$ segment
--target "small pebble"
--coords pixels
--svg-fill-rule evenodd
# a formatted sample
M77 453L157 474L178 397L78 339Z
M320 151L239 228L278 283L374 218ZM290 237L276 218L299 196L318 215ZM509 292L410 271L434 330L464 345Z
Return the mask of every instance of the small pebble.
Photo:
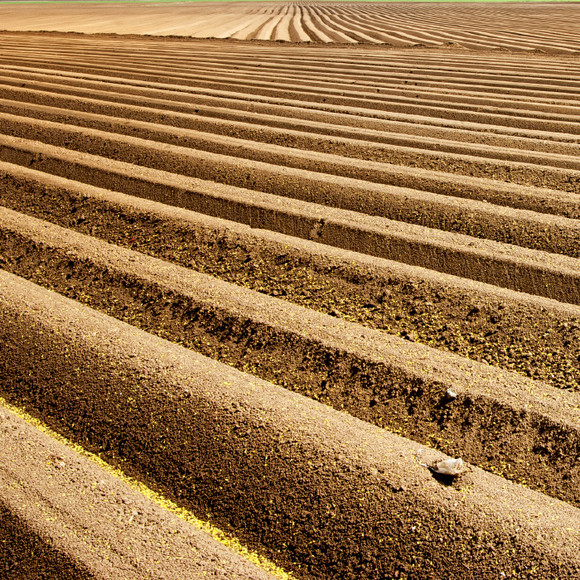
M449 459L438 462L431 468L434 472L444 475L457 476L461 474L463 470L463 461L460 457L456 459Z

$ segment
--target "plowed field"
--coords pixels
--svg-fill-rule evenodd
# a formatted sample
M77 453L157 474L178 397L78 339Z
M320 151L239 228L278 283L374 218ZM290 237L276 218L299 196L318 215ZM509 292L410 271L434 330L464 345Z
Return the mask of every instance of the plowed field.
M413 45L466 47L471 49L577 53L580 49L580 5L576 3L423 3L386 2L183 2L170 5L162 3L101 3L64 1L60 3L0 4L0 30L56 31L67 32L165 35L225 39L328 43L376 43L397 46Z
M473 50L313 45L130 36L3 32L0 41L0 396L280 565L297 578L539 578L580 577L580 63L578 56ZM60 451L5 410L0 417L8 451L0 455L0 517L6 538L0 560L14 578L38 575L38 557L50 577L151 577L266 578L270 574L198 536L108 480L87 468L68 447ZM256 22L212 36L267 39L306 40L404 42L413 29L412 42L461 42L465 47L576 51L576 37L562 33L557 17L532 39L524 30L535 19L577 6L452 6L296 4L232 6ZM443 26L434 16L469 12L484 19L501 8L507 18L474 39L477 25ZM466 464L458 477L438 473L434 462L461 457ZM85 507L91 504L100 523L89 534ZM59 497L78 498L77 507L59 507ZM179 563L192 550L199 555L184 569ZM37 475L25 484L27 463ZM70 21L88 7L74 6ZM426 24L418 33L413 17Z

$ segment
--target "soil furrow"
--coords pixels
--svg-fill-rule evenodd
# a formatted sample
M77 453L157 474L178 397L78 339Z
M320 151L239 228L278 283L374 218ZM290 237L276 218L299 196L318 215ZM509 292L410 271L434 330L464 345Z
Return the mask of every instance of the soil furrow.
M484 95L473 92L440 85L425 86L425 82L403 82L396 78L383 77L369 78L368 76L352 80L352 75L345 74L324 80L324 74L314 69L297 66L283 71L278 67L247 65L244 60L236 64L226 65L218 62L200 63L194 69L190 63L183 67L184 75L177 75L179 67L173 67L173 76L162 76L165 83L174 83L187 81L187 86L193 87L201 79L210 79L218 74L222 78L229 78L240 81L252 80L252 84L274 85L278 87L283 81L292 83L292 87L305 89L315 87L327 94L339 94L343 96L375 96L378 91L383 98L390 95L392 99L409 100L409 93L413 93L414 102L424 102L425 104L454 103L466 108L477 105L479 111L481 106L493 106L495 111L500 105L513 112L520 108L527 112L540 111L547 116L550 112L573 115L578 114L578 107L573 97L573 87L568 100L563 99L563 95L558 92L558 98L547 98L546 95L534 96L530 94L523 95L518 99L515 94L509 99L503 95L491 94ZM147 66L151 66L151 59L143 59L137 70L144 73ZM302 78L296 79L296 73L300 73ZM160 72L155 69L152 74ZM102 69L110 70L103 65ZM345 85L349 88L345 92ZM29 64L41 64L33 62Z
M142 167L137 175L134 164L108 160L104 164L102 158L23 140L0 137L0 159L62 176L74 173L80 181L221 217L347 249L356 249L372 255L421 266L571 303L580 303L580 280L578 260L566 256L532 250L507 244L366 215L347 210L333 208L295 199L289 199L248 189L233 188L205 180L191 182L194 178ZM299 188L299 182L292 177L292 187ZM371 202L366 190L365 203ZM572 235L571 244L576 243L577 237ZM384 195L380 191L380 199L384 203Z
M252 149L247 141L221 139L216 147L211 135L167 128L160 142L98 130L90 130L48 122L37 122L23 117L4 115L4 136L0 136L3 160L28 165L33 161L37 168L50 166L49 158L65 155L68 148L88 152L86 159L100 157L272 194L414 223L549 251L576 256L576 223L565 219L578 217L580 200L574 195L544 188L522 187L483 178L473 178L388 164L368 162L362 167L356 161L333 155L319 154L273 146ZM562 229L561 241L568 238L569 242L559 245L545 229L551 227L542 214L562 215L557 226ZM460 207L483 219L479 224L453 218L454 209ZM517 221L539 222L532 237L518 230ZM446 207L451 213L444 219L436 209ZM158 126L140 133L145 137L152 137ZM189 143L192 148L184 147L192 134L200 136ZM46 146L30 141L30 137L41 140ZM510 206L516 209L485 204L481 202ZM33 151L34 160L27 155L26 150ZM105 124L114 123L114 119L106 118ZM413 208L409 203L412 199L417 203ZM503 221L502 228L493 227ZM462 200L467 193L471 199Z
M284 105L250 104L226 98L199 96L194 106L172 100L164 100L143 94L138 96L120 96L120 91L128 88L118 85L114 95L109 91L93 89L85 90L68 85L42 82L31 82L30 78L52 78L45 75L25 75L23 83L3 77L2 94L28 102L38 102L42 104L60 103L65 99L69 108L78 108L81 102L94 102L96 97L112 106L150 105L164 114L166 110L177 113L215 116L224 120L228 118L254 120L257 115L269 115L279 123L315 122L321 122L340 130L347 126L349 131L355 130L378 131L377 140L383 133L395 130L402 133L438 137L445 139L460 139L467 142L474 141L504 148L509 147L576 155L579 141L578 136L538 131L505 131L491 125L483 126L463 123L453 124L447 127L430 124L428 119L409 116L407 122L374 118L364 118L358 115L328 111L317 111ZM100 109L96 112L103 112L108 109ZM94 82L91 86L100 86Z
M41 111L48 111L50 107L61 109L133 119L176 127L193 129L275 143L283 136L307 134L317 136L308 143L309 148L323 148L324 138L341 137L347 142L351 140L367 142L373 146L378 143L419 148L425 151L435 150L452 153L474 154L478 156L563 167L575 167L575 160L580 153L580 144L548 141L512 136L486 135L458 129L447 129L384 121L378 123L384 130L348 127L335 123L332 115L320 116L318 121L291 117L282 107L278 115L254 112L250 114L221 107L197 106L194 112L189 114L156 107L156 100L141 99L141 106L81 96L65 95L37 89L5 86L0 85L0 97L5 111L17 114L18 106L26 108L27 116L38 117ZM341 143L335 139L332 144L338 148ZM323 138L320 144L315 140Z
M505 127L497 124L461 121L395 112L334 105L324 103L297 101L286 98L273 98L257 95L250 99L244 94L227 91L215 91L208 89L202 94L196 94L193 90L185 91L183 85L162 85L158 83L149 83L135 84L91 75L96 78L102 78L102 81L94 81L58 79L59 83L67 82L67 88L60 89L56 86L44 83L40 86L48 86L54 91L69 94L78 94L92 96L96 94L106 96L115 101L141 103L140 99L129 96L119 97L124 94L146 96L151 100L151 96L162 96L166 101L164 107L187 112L195 111L197 104L224 104L242 110L266 112L279 111L287 109L293 116L297 114L302 118L317 118L321 115L332 115L333 119L344 119L348 125L375 127L383 121L404 121L419 124L428 127L452 127L476 131L573 142L579 142L578 134L517 127ZM79 86L108 87L108 90L87 92L74 87ZM115 87L115 95L111 94L111 87ZM33 77L46 76L32 73ZM148 88L159 84L160 88ZM155 101L159 106L162 101ZM13 83L21 87L21 83Z
M548 100L545 95L535 96L528 94L517 99L515 94L512 98L497 94L484 96L461 90L438 86L424 87L415 82L411 83L382 77L371 79L367 77L352 80L352 75L327 79L319 71L303 70L295 66L285 72L277 67L268 72L264 66L258 67L241 63L231 66L226 66L213 63L207 65L199 64L194 69L190 63L183 70L183 74L179 76L177 68L173 68L173 76L163 76L164 81L174 83L186 81L188 86L194 86L202 79L207 82L217 75L222 79L245 85L250 80L253 86L271 86L322 92L326 95L335 94L342 96L367 98L371 95L376 98L379 92L381 98L389 98L396 102L406 102L421 103L427 105L453 104L466 110L485 111L487 106L493 112L503 109L504 114L516 115L521 112L531 116L536 112L542 112L541 117L556 118L558 114L577 116L579 109L573 97L574 91L573 82L570 83L570 98L566 101L559 92L559 101ZM150 60L144 60L136 69L143 73L151 65ZM157 74L162 70L151 70L152 74ZM296 75L299 70L302 78L297 79Z
M416 4L411 10L394 4L387 4L369 9L363 5L356 6L309 3L302 6L301 19L316 23L317 30L323 29L328 42L366 43L368 47L386 41L405 46L427 45L437 47L450 45L458 49L492 50L563 54L577 54L580 47L578 40L577 12L574 3L545 7L541 5L514 7L502 3L485 10L478 5L464 5L436 6L437 12L428 4ZM208 5L172 6L171 16L162 6L148 6L145 11L139 7L124 6L125 17L120 18L105 7L85 6L43 6L28 15L26 6L17 7L9 6L1 12L3 23L7 30L45 30L90 33L177 35L202 38L215 37L226 38L231 28L238 29L259 15L264 19L283 18L293 6L283 3L273 7L266 5L256 8L240 4L227 7L227 16ZM261 37L256 30L249 28L243 38L254 40ZM284 27L290 28L290 21L285 21Z
M375 110L330 106L324 104L308 103L308 108L304 108L305 103L298 103L289 99L273 99L256 96L254 101L247 100L243 95L217 91L216 96L202 95L192 96L180 90L133 88L129 85L114 84L115 95L111 94L110 89L97 91L93 89L89 92L71 87L59 89L57 85L44 83L41 85L59 93L93 96L98 95L115 101L142 104L144 95L149 102L155 102L156 106L189 113L195 112L200 104L218 105L250 112L262 112L280 114L283 110L293 117L312 119L326 118L330 117L332 121L352 126L375 128L386 122L387 124L399 121L413 124L413 131L437 127L446 127L479 132L478 139L485 138L484 131L502 135L519 136L577 143L579 139L577 135L536 130L511 128L495 125L438 119L391 112L382 114ZM161 96L166 100L152 99L151 95ZM119 94L138 95L139 97L126 96L120 97ZM99 83L89 82L89 86L99 86ZM83 86L88 83L82 81ZM73 81L75 85L80 83Z
M545 91L554 82L559 89L578 82L576 76L578 68L573 61L559 62L552 60L548 64L526 60L526 72L522 72L522 60L514 61L504 55L495 54L491 60L488 56L474 54L470 56L448 55L444 64L440 63L440 59L427 52L389 51L386 59L381 52L365 53L359 51L357 59L348 58L344 51L319 50L313 47L307 54L300 50L300 59L293 58L291 48L283 53L263 49L258 53L241 45L228 52L224 46L217 53L213 44L196 43L204 49L198 53L166 49L166 43L157 44L155 53L141 57L131 50L108 50L104 47L91 57L96 59L100 55L134 62L163 64L168 57L181 70L186 70L197 64L214 66L219 68L229 65L229 69L244 70L253 70L257 67L266 72L278 71L283 72L297 71L330 80L346 79L355 84L366 81L390 83L412 70L413 78L419 85L429 82L432 89L443 86L450 91L452 87L447 80L456 78L460 85L469 83L483 91L493 92L492 85L497 83L514 91L514 96L528 90L521 85L537 86ZM42 47L46 58L42 62L46 67L49 58L54 65L64 59L87 58L87 51L63 50L49 52L42 37L28 52L33 55ZM22 38L15 45L4 35L5 41L3 45L4 54L19 58L25 54ZM333 59L323 58L332 51ZM480 82L488 82L489 86L476 84ZM488 97L502 98L496 94ZM574 93L569 93L571 101ZM566 94L560 90L557 94Z
M182 578L200 578L207 575L224 580L274 580L272 576L229 550L202 531L186 523L138 493L87 458L31 426L0 405L0 430L3 436L0 451L0 535L4 541L0 543L0 562L5 566L3 578L96 579L122 577L127 580L172 579L177 574Z
M234 88L240 93L273 98L283 90L287 97L301 103L327 103L333 105L381 110L385 109L397 113L413 113L418 115L469 122L487 122L491 120L498 125L516 128L533 129L541 128L548 131L578 133L578 125L579 115L569 114L549 114L538 111L509 109L475 105L471 106L463 103L455 107L449 101L444 101L421 104L416 95L398 100L380 97L380 89L372 95L350 96L346 90L323 90L300 88L293 85L283 86L279 83L271 84L254 80L252 83L233 79L221 74L216 81L200 76L198 82L191 78L170 77L171 84L204 90L230 90ZM158 82L161 75L126 71L123 67L105 66L101 68L92 66L92 74L106 72L110 74L117 73L118 77L139 81ZM71 72L84 71L82 67L60 65L59 69Z
M580 185L575 186L574 175L561 170L568 169L576 172L580 171L580 161L574 156L563 156L544 152L535 154L518 150L449 144L436 140L429 144L425 138L414 143L404 142L391 144L378 145L368 142L343 138L339 141L319 134L310 135L291 129L277 131L267 130L256 123L243 123L219 119L203 122L198 114L190 116L187 122L167 123L167 113L159 113L155 116L147 116L145 110L140 110L140 115L144 120L113 116L117 112L114 104L105 110L106 114L84 112L65 109L0 100L0 111L13 115L121 133L223 153L241 150L236 144L229 147L225 141L210 142L207 135L200 136L196 131L215 133L227 137L295 149L305 149L368 161L402 165L479 177L489 177L523 184L557 188L563 190L569 188L580 193ZM265 159L267 151L261 146L254 158ZM279 165L292 155L284 148ZM246 146L245 155L252 157ZM179 129L191 129L189 134ZM431 146L434 151L430 151L425 145Z
M269 78L277 84L284 80L296 88L302 83L295 76L298 72L301 78L310 77L315 85L346 89L363 89L376 94L376 87L397 90L401 93L418 92L418 97L428 88L429 94L443 96L447 90L451 97L473 97L486 98L481 104L491 104L499 102L513 106L519 103L525 107L527 98L543 100L549 110L555 105L569 105L573 111L577 108L574 98L578 82L575 77L559 78L554 74L529 77L534 83L506 81L508 75L517 78L517 69L487 76L480 71L462 71L457 67L444 71L438 69L436 74L424 65L425 58L405 63L399 67L393 67L389 61L383 66L374 68L360 63L346 75L343 67L331 75L328 67L316 68L329 59L321 52L318 61L303 67L295 62L278 64L271 56L248 65L248 56L232 61L227 67L223 59L219 58L205 66L203 62L188 59L186 66L175 68L172 74L161 66L150 72L155 75L154 80L163 79L165 84L184 84L193 86L195 79L205 78L191 74L194 70L209 72L221 70L238 78L247 78L239 71L243 70L251 76L263 72L263 79ZM48 56L42 59L15 57L2 61L8 68L31 68L66 71L70 74L85 70L80 66L70 67L71 58L50 60ZM122 78L136 80L135 71L141 72L155 62L145 56L138 65L131 69L132 74L121 74ZM94 76L99 76L99 71L110 70L105 66L92 61L85 64ZM122 60L123 64L135 61L134 54L126 54ZM513 93L514 99L509 100L504 93ZM108 58L109 64L111 59L119 60L119 54ZM498 87L504 89L503 93L497 94ZM193 69L193 62L201 63ZM332 67L334 60L328 63Z
M79 150L152 167L203 177L196 168L195 158L203 158L206 175L212 163L210 159L217 155L224 170L215 172L214 180L238 186L247 186L252 179L251 186L262 191L271 191L272 184L260 178L250 167L260 167L262 174L285 171L305 176L307 180L318 179L315 175L322 169L325 174L333 173L336 179L354 179L374 183L418 189L448 196L468 197L524 209L577 217L577 198L558 191L530 186L524 188L516 184L509 184L487 178L456 175L443 172L368 161L363 165L347 158L319 153L313 154L276 146L263 146L258 150L263 153L260 161L255 160L258 154L243 140L229 149L236 157L211 152L217 150L224 152L224 140L219 148L206 145L207 153L199 147L193 149L176 145L159 143L143 138L113 134L107 131L83 129L51 122L37 122L23 117L4 115L3 131L7 135L31 137L58 146L73 146ZM561 170L561 180L568 176L568 188L576 191L576 171ZM156 150L175 151L168 159L156 157ZM277 184L276 194L284 194L284 188ZM180 159L188 158L188 163L178 163ZM551 205L548 200L558 200L557 205ZM312 185L310 194L315 194L316 187ZM136 154L142 151L141 160ZM182 142L176 136L173 141ZM540 171L550 171L544 167Z
M556 54L575 49L573 6L285 3L240 3L226 6L174 5L171 19L164 5L14 5L53 27L77 25L66 14L85 15L84 34L0 33L0 406L12 404L37 419L141 481L262 556L268 557L299 579L355 578L413 580L576 579L580 573L580 123L578 54ZM37 575L32 549L55 575L162 577L188 545L188 525L172 536L149 504L131 515L126 534L107 544L106 519L122 504L93 501L66 462L53 465L34 451L34 431L24 429L0 455L0 565L15 566L13 540L25 559L24 573ZM221 558L210 545L208 557L192 555L187 565L219 577ZM126 29L100 33L98 19L114 10ZM234 556L228 578L247 564ZM0 6L2 26L13 17Z
M39 578L75 580L98 580L96 576L92 575L88 567L74 558L74 554L69 554L54 548L53 544L49 543L35 531L22 513L18 513L8 502L0 498L0 563L5 571L5 578L10 580L24 578ZM21 500L21 507L27 503Z
M375 331L361 331L360 326L248 290L102 242L5 209L0 212L0 246L4 269L154 334L269 381L308 396L361 419L453 455L459 455L474 464L580 507L580 471L575 462L580 449L580 396L562 393L541 384L497 371L486 365L466 364L460 357L440 353ZM447 402L449 390L458 395ZM521 438L525 424L527 443ZM425 366L416 361L429 361Z
M104 190L30 170L3 165L2 203L19 211L179 265L188 267L242 286L366 326L506 369L568 389L578 390L580 382L580 318L575 307L466 280L334 248L273 233ZM25 256L16 243L15 250L5 257L7 268L14 268Z
M503 82L519 80L536 83L540 79L577 80L575 76L579 69L575 59L533 58L499 52L447 51L445 62L441 62L440 54L433 51L384 50L371 47L359 47L356 52L339 47L310 47L306 52L301 45L285 46L283 51L278 50L278 46L264 43L216 45L213 41L205 41L188 39L189 45L203 46L203 51L192 53L184 45L151 38L147 40L131 37L131 45L123 45L110 36L92 37L77 36L72 43L70 35L47 33L55 41L48 47L44 41L47 34L3 34L7 53L12 50L14 55L35 55L40 46L48 56L81 55L87 59L86 45L99 48L98 53L92 52L93 57L100 55L136 57L132 47L137 46L141 48L154 47L153 53L148 56L154 61L162 61L168 57L178 58L178 62L196 62L212 58L217 62L238 62L252 55L257 62L273 62L282 66L296 63L295 55L300 57L300 64L319 65L320 56L326 54L335 55L325 72L335 72L345 70L352 72L358 70L390 73L398 68L421 65L422 70L446 77L453 73L464 72L464 78L479 76L487 80L504 75ZM522 62L528 65L524 68L520 67Z
M255 544L301 578L380 578L409 571L417 565L430 577L444 566L449 579L486 575L516 565L530 578L575 578L580 570L578 555L578 509L474 468L463 477L463 483L446 486L417 461L417 445L318 403L205 358L7 274L1 274L0 332L8 350L0 362L3 391L8 399L16 398L57 430L129 469L223 528L234 528L250 546ZM411 530L417 541L407 542Z

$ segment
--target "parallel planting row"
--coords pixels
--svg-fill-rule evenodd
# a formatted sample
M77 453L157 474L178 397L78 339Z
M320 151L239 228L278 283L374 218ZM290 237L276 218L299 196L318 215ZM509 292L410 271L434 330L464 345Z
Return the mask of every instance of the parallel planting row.
M576 54L580 49L580 6L574 2L521 3L337 2L252 2L98 3L0 3L0 30L163 35L243 40L254 40L303 43L381 44L395 46L453 47L481 50L498 50Z
M4 34L0 37L0 256L1 329L0 396L234 536L299 578L577 578L580 570L580 108L580 64L567 59L449 52L443 53L259 45L202 41L64 36ZM467 463L459 478L445 478L425 466L450 456Z

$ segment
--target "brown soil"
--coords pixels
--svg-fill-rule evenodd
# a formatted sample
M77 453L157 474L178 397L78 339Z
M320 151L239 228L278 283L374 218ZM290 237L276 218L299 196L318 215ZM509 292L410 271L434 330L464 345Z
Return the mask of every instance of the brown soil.
M131 488L90 460L36 429L0 405L0 429L2 436L0 479L2 498L0 505L0 561L3 579L88 579L121 577L128 580L213 577L225 580L273 580L271 576L229 550L206 533L191 526Z
M502 367L565 389L577 390L580 383L580 311L570 307L566 309L482 286L477 293L475 284L464 284L459 278L426 275L419 270L385 267L380 270L362 264L353 266L352 261L304 252L285 241L265 240L234 233L218 222L215 227L172 219L167 215L141 210L133 204L123 205L63 187L50 187L45 184L3 174L3 202L6 206L99 238L275 296L405 338ZM22 275L40 277L44 268L33 251L27 256L22 242L11 233L6 235L2 251L3 267ZM48 270L47 276L71 279L75 266L67 261ZM73 292L78 300L85 293L84 284L72 286L67 282L58 291Z
M71 561L70 557L65 553L50 549L45 540L37 535L26 523L23 519L13 514L11 510L1 502L0 507L0 560L2 567L2 577L8 580L27 580L46 579L81 580L94 578L82 563Z
M418 462L418 444L330 408L141 331L4 272L0 281L3 297L0 331L7 356L0 361L0 377L7 397L25 404L57 429L161 489L175 499L266 552L301 578L397 578L440 578L442 569L449 578L493 578L507 569L527 578L576 578L580 569L577 546L580 536L578 509L473 467L455 482L435 475ZM431 450L419 458L427 462L442 456Z
M453 454L576 505L580 505L580 478L574 458L580 445L580 432L575 432L577 413L569 411L580 402L577 396L560 396L556 390L544 389L534 392L534 383L500 373L489 367L472 367L467 373L452 377L448 369L464 361L443 354L436 365L436 354L402 339L394 339L391 349L399 352L399 361L384 347L389 337L370 331L348 342L343 336L362 333L360 326L342 322L338 317L317 316L308 309L291 307L286 301L273 300L208 277L130 252L8 211L0 221L0 248L6 260L6 269L115 317L235 367L325 403L379 426L390 428L423 443L431 442L444 452ZM427 372L411 369L406 361L427 356L432 362ZM445 404L445 390L463 391L469 379L471 386L450 404ZM534 402L538 397L553 397L557 412ZM285 318L302 320L299 330L282 322ZM497 383L517 401L502 398ZM488 400L482 395L491 384L495 395ZM543 301L553 316L565 316ZM525 422L528 444L524 444L521 431ZM521 462L512 466L509 459L517 454ZM527 392L533 395L524 403Z
M577 92L580 68L574 57L477 52L375 49L155 38L4 33L0 55L0 267L37 285L2 278L5 353L0 360L2 395L236 535L303 578L540 578L578 577L580 321L580 178ZM304 29L366 41L358 27L351 5L313 4L310 23L302 4L275 15L276 26L255 12L256 38L278 36L300 10ZM428 443L430 457L460 456L471 465L455 482L435 479L415 458L418 447ZM42 545L47 571L52 566L50 542L25 520L2 510L25 554ZM555 42L548 26L535 48ZM76 573L65 547L61 569ZM44 292L41 287L56 291L74 302ZM13 567L13 550L1 557ZM573 50L563 36L560 49Z

